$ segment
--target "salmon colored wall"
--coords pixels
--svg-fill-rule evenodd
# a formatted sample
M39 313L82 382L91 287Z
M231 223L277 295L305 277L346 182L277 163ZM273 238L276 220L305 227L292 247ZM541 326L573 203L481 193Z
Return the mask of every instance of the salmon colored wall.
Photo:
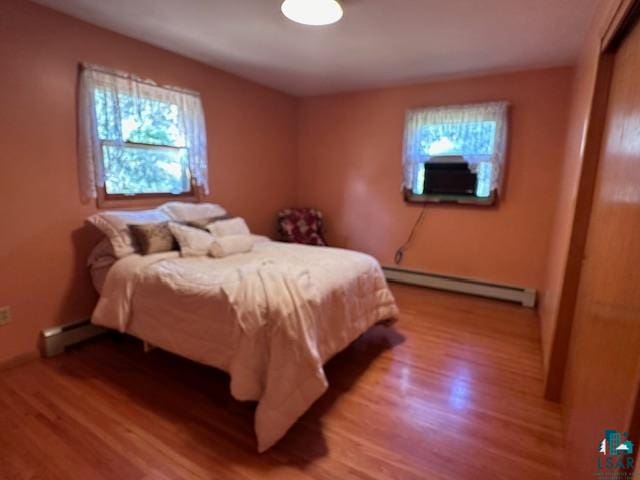
M507 100L512 103L506 186L500 205L494 208L428 205L424 223L417 233L413 245L405 255L404 267L529 287L544 290L551 229L558 197L573 73L571 67L540 70L451 80L425 84L301 99L299 111L298 203L321 208L326 215L329 243L372 253L385 265L392 265L395 251L405 240L422 207L404 204L401 193L401 158L405 111L412 107L498 100Z
M85 61L128 71L164 84L172 84L201 92L206 120L209 146L211 201L219 202L234 213L246 217L253 231L274 234L274 215L277 209L292 203L294 194L296 99L196 62L24 1L4 0L0 4L0 162L0 217L3 223L0 236L0 304L12 307L14 322L0 328L0 362L35 350L38 331L47 326L87 318L96 300L84 263L96 236L82 226L84 219L96 210L94 205L82 205L79 200L76 170L76 111L75 100L78 62Z
M549 373L549 364L553 349L558 319L560 300L564 283L570 240L575 212L578 184L582 172L583 152L587 123L591 108L591 102L595 84L597 64L601 37L621 0L602 0L598 5L577 66L571 107L570 120L561 177L562 181L552 231L552 243L549 255L546 283L546 294L543 298L540 307L543 353L545 369L545 375ZM570 322L572 318L564 318L559 321ZM567 345L557 347L566 349Z

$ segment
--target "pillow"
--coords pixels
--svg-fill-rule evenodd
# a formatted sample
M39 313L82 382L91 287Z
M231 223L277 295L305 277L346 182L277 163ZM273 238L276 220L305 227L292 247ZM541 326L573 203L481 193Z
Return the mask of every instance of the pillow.
M131 211L110 211L97 213L89 217L87 221L95 226L104 233L111 243L114 253L117 258L121 258L136 252L137 246L127 225L134 224L138 225L143 224L159 223L171 220L166 214L156 209L151 210Z
M255 234L251 234L252 239L253 237L254 243L258 243L271 242L271 240L269 237L262 235Z
M206 231L196 228L183 225L172 222L168 224L171 232L176 239L180 247L181 256L185 257L196 256L204 256L208 255L210 246L213 240L211 234Z
M214 257L219 258L234 254L250 252L253 248L254 240L251 235L230 235L216 238L210 246L209 253Z
M213 217L208 217L200 219L193 220L185 222L186 225L190 226L204 230L207 230L206 226L210 224L218 221L227 219L232 218L229 214Z
M206 227L209 232L215 237L219 237L231 235L250 235L250 231L244 219L239 217L237 217L230 219L217 221L209 224Z
M218 217L227 214L226 210L217 204L205 203L193 203L174 201L172 202L168 202L159 207L159 210L164 213L172 219L176 221L185 222L206 218Z
M87 266L91 268L96 266L100 267L106 265L111 265L117 261L112 245L108 238L103 238L92 250L87 260Z
M129 228L134 238L137 242L143 255L170 251L176 249L176 242L167 222L153 224L129 225Z

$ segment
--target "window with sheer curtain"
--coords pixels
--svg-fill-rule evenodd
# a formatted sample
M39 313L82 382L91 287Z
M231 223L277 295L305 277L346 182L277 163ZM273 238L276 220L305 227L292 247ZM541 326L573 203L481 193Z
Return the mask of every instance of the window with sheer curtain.
M120 199L155 196L195 196L198 190L208 194L207 148L203 109L198 93L171 87L161 86L126 73L83 64L80 81L79 117L80 133L80 176L82 195L85 199L95 198Z
M507 102L492 102L473 104L433 107L410 110L406 116L403 164L404 179L403 184L404 192L418 199L423 193L425 181L425 163L440 160L444 156L461 156L469 165L470 170L477 174L475 198L487 198L499 192L503 179L507 134Z

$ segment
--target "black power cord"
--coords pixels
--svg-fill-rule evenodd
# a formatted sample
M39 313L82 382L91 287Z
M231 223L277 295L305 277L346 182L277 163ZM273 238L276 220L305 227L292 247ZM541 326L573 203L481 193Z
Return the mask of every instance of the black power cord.
M394 257L395 263L397 266L402 262L404 255L405 251L410 245L416 232L419 227L423 222L425 216L427 204L425 202L420 213L410 232L409 236L404 244L399 248L397 250Z

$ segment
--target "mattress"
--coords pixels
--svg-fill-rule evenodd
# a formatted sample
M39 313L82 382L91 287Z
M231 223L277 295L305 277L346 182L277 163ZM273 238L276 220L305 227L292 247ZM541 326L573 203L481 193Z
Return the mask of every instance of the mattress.
M159 347L198 362L216 367L231 375L231 393L235 399L257 401L255 427L260 453L274 445L328 387L323 365L332 356L342 350L376 322L398 318L398 310L378 262L366 254L341 249L269 242L255 244L253 252L216 259L208 257L182 258L175 252L141 256L135 254L116 261L106 276L101 296L92 318L93 323L134 335Z

